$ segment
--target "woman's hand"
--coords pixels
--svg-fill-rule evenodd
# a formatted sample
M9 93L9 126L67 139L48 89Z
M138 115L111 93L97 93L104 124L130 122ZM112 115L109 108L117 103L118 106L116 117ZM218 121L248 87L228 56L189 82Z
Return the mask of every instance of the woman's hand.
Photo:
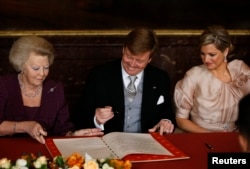
M86 129L81 129L76 131L71 134L71 136L100 136L104 135L104 134L101 129L97 128L90 128Z
M25 129L28 134L39 142L43 144L45 144L45 141L44 136L47 136L47 133L39 123L35 121L30 121L26 122L21 122L23 123L19 125L23 125Z

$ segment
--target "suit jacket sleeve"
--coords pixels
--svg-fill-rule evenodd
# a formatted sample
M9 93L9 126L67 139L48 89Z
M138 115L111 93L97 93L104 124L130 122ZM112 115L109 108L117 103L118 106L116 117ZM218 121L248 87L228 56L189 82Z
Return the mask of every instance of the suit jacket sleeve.
M143 95L141 115L141 122L142 132L147 132L150 127L151 129L155 125L162 119L167 119L171 120L174 124L176 124L174 116L172 100L170 85L170 81L168 73L164 71L150 65L148 65L145 70L144 74Z
M115 114L115 117L108 121L105 125L105 132L116 131L123 131L124 111L124 99L123 86L123 82L121 74L121 61L120 59L113 62L108 63L94 68L90 73L87 79L84 87L83 92L75 110L72 115L72 119L78 129L83 128L95 127L94 123L94 119L95 109L98 108L108 106L112 106L114 111L120 112L119 114Z

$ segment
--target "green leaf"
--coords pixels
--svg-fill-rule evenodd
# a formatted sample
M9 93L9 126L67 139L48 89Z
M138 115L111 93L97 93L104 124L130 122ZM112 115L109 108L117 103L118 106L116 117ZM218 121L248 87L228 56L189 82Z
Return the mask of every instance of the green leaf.
M65 165L65 164L64 160L62 156L57 156L55 162L56 160L56 164L60 167L64 167Z

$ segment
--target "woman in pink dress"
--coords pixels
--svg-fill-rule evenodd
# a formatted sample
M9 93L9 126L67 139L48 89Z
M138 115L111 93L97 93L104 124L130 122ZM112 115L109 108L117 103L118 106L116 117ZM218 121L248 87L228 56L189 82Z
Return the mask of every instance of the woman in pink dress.
M237 127L235 123L238 116L237 106L240 99L250 92L250 67L240 60L233 60L229 62L227 61L233 49L228 31L221 26L213 25L204 30L200 38L200 54L203 64L198 66L195 66L186 72L185 77L176 83L174 94L174 98L176 106L176 119L178 127L183 130L189 132L217 132L234 131Z

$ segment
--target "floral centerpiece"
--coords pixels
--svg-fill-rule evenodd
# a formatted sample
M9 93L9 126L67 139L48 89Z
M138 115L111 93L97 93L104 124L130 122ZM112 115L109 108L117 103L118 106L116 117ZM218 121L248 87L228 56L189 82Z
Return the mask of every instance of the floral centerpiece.
M52 160L48 160L45 156L39 155L41 156L36 156L33 154L29 154L23 155L18 159L14 162L13 163L10 159L4 158L0 159L0 169L131 169L132 165L130 161L129 160L113 159L105 158L107 159L94 159L86 153L84 157L78 153L72 153L69 157L65 158L61 156L57 156L53 159Z

